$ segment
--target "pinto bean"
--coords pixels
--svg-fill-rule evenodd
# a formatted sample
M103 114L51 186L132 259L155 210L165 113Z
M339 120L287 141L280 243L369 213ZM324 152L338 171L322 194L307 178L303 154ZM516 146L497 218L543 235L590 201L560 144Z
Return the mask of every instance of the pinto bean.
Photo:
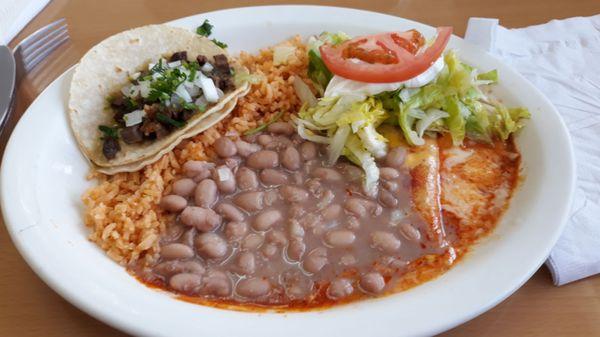
M303 262L303 267L307 272L311 273L315 273L320 271L325 265L329 263L327 256L327 251L324 247L320 247L312 250L306 257Z
M382 210L381 206L374 202L375 201L354 197L352 197L347 199L344 205L344 208L351 213L360 218L370 214L374 216L378 216L381 214Z
M196 229L193 227L189 229L181 236L181 237L179 242L190 247L194 247L194 239L197 233Z
M290 124L286 122L276 122L271 124L267 127L267 131L276 134L283 134L287 136L289 136L293 134L295 130L293 126Z
M344 208L351 213L360 218L361 218L367 215L368 211L366 205L361 198L349 198L345 201L344 206Z
M199 254L206 258L210 259L214 259L223 258L227 254L228 250L228 246L226 241L216 233L205 233L198 235L195 241L195 247Z
M265 210L257 215L253 222L253 228L258 231L265 231L269 229L277 223L283 220L283 216L280 210Z
M173 183L172 188L172 192L177 195L184 197L188 197L192 195L194 192L195 188L197 184L191 179L189 178L184 178L178 180Z
M404 223L400 225L400 232L402 236L404 236L407 240L411 241L416 242L420 241L421 237L421 232L412 225L408 223Z
M247 157L252 154L260 150L261 149L260 145L256 144L249 143L245 141L241 140L236 140L235 143L237 150L238 155L242 157Z
M160 206L165 210L171 212L179 212L184 209L187 205L187 200L181 196L179 195L172 194L172 195L163 196L160 202Z
M277 190L269 190L264 192L264 199L263 197L264 205L266 206L270 206L274 204L279 198L279 192L278 194Z
M238 208L231 204L227 203L220 203L215 207L215 211L219 214L226 220L239 222L244 220L244 214Z
M228 223L225 226L224 233L228 240L232 241L236 241L241 239L245 236L248 231L248 225L244 222L237 222L233 221Z
M397 169L390 167L383 167L379 169L380 171L380 177L385 180L390 180L398 178L400 175L400 174Z
M299 240L291 240L286 250L288 259L292 261L300 261L302 258L305 252L306 248L306 246L303 241Z
M391 254L397 252L401 245L401 241L397 239L395 235L391 233L382 231L376 231L371 234L371 238L372 246L377 249L383 252Z
M395 168L400 168L404 162L405 161L406 153L406 149L402 147L395 147L389 151L385 158L385 164L390 167Z
M191 247L181 243L173 243L162 246L160 252L161 257L168 259L182 259L194 257L194 253Z
M231 279L227 275L227 274L221 271L210 271L204 278L203 283L202 292L208 295L220 297L228 297L231 293Z
M235 144L232 140L227 137L219 137L215 142L213 146L215 151L219 156L223 158L227 158L233 156L237 153L237 148Z
M249 212L253 212L261 210L264 206L264 192L260 191L256 192L247 192L241 193L237 195L233 198L234 203L239 207Z
M238 186L241 190L255 190L258 186L258 177L254 171L246 167L240 167L236 173L236 178Z
M261 181L267 186L280 185L284 184L288 182L288 175L285 173L281 171L274 169L265 169L261 171L260 176Z
M272 142L273 141L273 137L269 135L265 134L261 134L263 135L259 135L256 140L259 145L265 146Z
M328 221L332 221L338 219L342 212L342 207L338 204L331 204L322 210L321 213L323 220Z
M290 237L293 238L299 238L304 237L305 233L304 229L296 219L290 219L288 227L288 232Z
M180 221L185 225L189 226L194 227L200 231L205 232L211 231L216 228L220 225L222 220L220 216L214 212L212 209L202 208L203 207L187 206L180 215Z
M299 170L300 166L300 154L296 148L289 146L284 150L282 154L281 159L282 166L291 171Z
M296 186L288 185L280 187L280 192L282 196L285 200L289 202L298 203L303 202L307 200L309 195L305 189Z
M241 252L237 260L237 267L241 274L250 275L254 273L256 269L256 263L254 254L250 252Z
M376 272L371 272L361 276L359 283L361 289L368 293L377 294L384 290L385 285L385 281L383 277L380 273Z
M218 196L217 193L217 185L214 180L210 179L203 179L197 186L194 193L194 200L196 205L201 207L205 207L207 208L212 206L216 201Z
M334 300L338 300L346 297L352 294L354 290L352 283L349 279L345 278L337 278L332 281L328 287L326 294L330 298Z
M236 156L237 157L233 157L225 158L223 161L224 165L228 167L233 171L236 171L237 167L241 164L242 159Z
M269 231L266 236L267 241L273 244L283 246L287 244L287 239L284 232L280 230L272 229L274 230Z
M313 143L309 141L305 142L300 145L300 151L299 151L303 160L307 161L316 158L317 154L317 146Z
M156 265L153 269L154 272L167 278L179 273L191 273L199 275L205 274L205 268L200 263L193 261L186 261L172 260L170 261L162 262Z
M231 169L225 165L217 167L213 174L213 178L219 191L223 193L228 194L235 192L236 188L236 182L235 177Z
M279 158L277 152L269 150L262 150L251 154L248 156L246 164L251 168L257 169L276 168L279 164Z
M257 249L263 244L264 240L264 236L260 234L252 233L246 236L243 240L241 244L241 248L244 250L253 250Z
M178 291L185 293L195 293L200 291L200 287L202 283L202 277L196 274L188 273L181 273L175 275L170 278L169 283L170 287Z
M277 246L271 243L266 243L268 244L263 245L261 249L261 251L264 257L268 259L273 257L277 252Z
M277 150L279 153L279 150L287 148L288 146L292 146L292 141L288 138L284 136L275 136L271 142L265 146L265 149L270 150Z
M269 281L265 278L251 277L252 278L243 279L239 281L236 287L236 293L242 297L251 298L255 298L267 295L271 289L271 285Z
M199 181L206 178L210 177L210 172L214 165L215 164L203 161L188 161L183 165L182 169L186 176L190 178L194 178L195 181Z
M357 166L352 164L345 164L342 170L346 179L349 181L357 181L362 179L363 175L363 170Z
M398 204L398 200L395 198L393 194L388 191L384 189L379 190L379 201L385 206L389 208L393 208L394 207Z
M398 190L399 186L400 185L396 182L392 181L383 181L382 184L383 188L391 192L394 192Z
M332 247L347 247L351 246L354 242L356 237L353 231L347 230L334 230L327 233L325 237L325 241Z
M329 168L321 167L317 167L319 168L315 168L311 173L311 176L318 178L324 181L331 182L339 182L343 180L342 174L333 169Z

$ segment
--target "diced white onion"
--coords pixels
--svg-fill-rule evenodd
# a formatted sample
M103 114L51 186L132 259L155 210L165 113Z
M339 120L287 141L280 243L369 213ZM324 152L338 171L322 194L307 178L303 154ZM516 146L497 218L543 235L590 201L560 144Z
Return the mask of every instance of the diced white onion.
M216 88L219 99L223 97L224 96L224 92L221 89L217 87L218 88Z
M273 57L273 64L276 65L283 64L287 63L289 59L294 53L296 49L295 47L288 45L279 45L274 48Z
M175 61L174 61L167 64L168 67L171 68L175 68L181 65L181 61L179 60Z
M194 104L201 108L206 106L208 103L203 95L201 96L200 96L195 100Z
M123 120L124 120L127 127L139 124L141 123L143 118L145 115L145 111L143 110L135 110L131 112L124 115L123 116Z
M191 97L195 97L199 95L200 93L200 88L199 88L195 85L189 85L191 86L185 85L185 87L187 91Z
M219 101L219 96L215 85L212 79L208 77L201 73L199 73L199 76L195 83L197 85L201 88L205 97L207 101L213 103Z
M144 98L147 98L151 90L149 81L141 81L138 83L140 95Z
M192 102L192 98L188 92L182 84L181 84L176 88L175 92L180 98L186 102Z
M206 73L207 72L211 72L214 68L214 67L211 63L207 62L201 67L201 70Z

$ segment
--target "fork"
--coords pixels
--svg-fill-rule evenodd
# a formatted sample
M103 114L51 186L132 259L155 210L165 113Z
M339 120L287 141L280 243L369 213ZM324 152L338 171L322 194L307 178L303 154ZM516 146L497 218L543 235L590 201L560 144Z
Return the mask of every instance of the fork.
M2 132L15 107L16 95L17 89L22 79L29 73L42 61L60 46L69 40L68 27L65 19L62 18L41 28L21 41L13 50L13 56L15 60L16 73L13 91L10 96L8 109L4 112L0 111L0 133Z

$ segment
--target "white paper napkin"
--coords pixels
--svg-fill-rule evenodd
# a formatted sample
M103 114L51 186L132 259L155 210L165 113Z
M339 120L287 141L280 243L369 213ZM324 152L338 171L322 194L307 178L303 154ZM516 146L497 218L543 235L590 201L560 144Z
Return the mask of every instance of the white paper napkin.
M577 184L569 222L562 236L552 251L546 263L551 272L556 285L561 285L600 273L600 14L592 17L579 17L562 20L554 20L545 24L516 29L508 29L499 25L497 19L470 18L465 39L482 47L513 67L529 80L549 98L561 114L566 123L572 137L576 160Z
M7 45L44 7L48 4L50 0L0 0L0 45Z

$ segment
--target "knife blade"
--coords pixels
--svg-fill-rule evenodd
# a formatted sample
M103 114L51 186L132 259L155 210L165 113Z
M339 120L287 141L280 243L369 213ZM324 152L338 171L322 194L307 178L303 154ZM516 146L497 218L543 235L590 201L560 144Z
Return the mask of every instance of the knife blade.
M0 133L6 122L13 99L15 87L16 69L15 61L11 50L6 46L0 46Z

